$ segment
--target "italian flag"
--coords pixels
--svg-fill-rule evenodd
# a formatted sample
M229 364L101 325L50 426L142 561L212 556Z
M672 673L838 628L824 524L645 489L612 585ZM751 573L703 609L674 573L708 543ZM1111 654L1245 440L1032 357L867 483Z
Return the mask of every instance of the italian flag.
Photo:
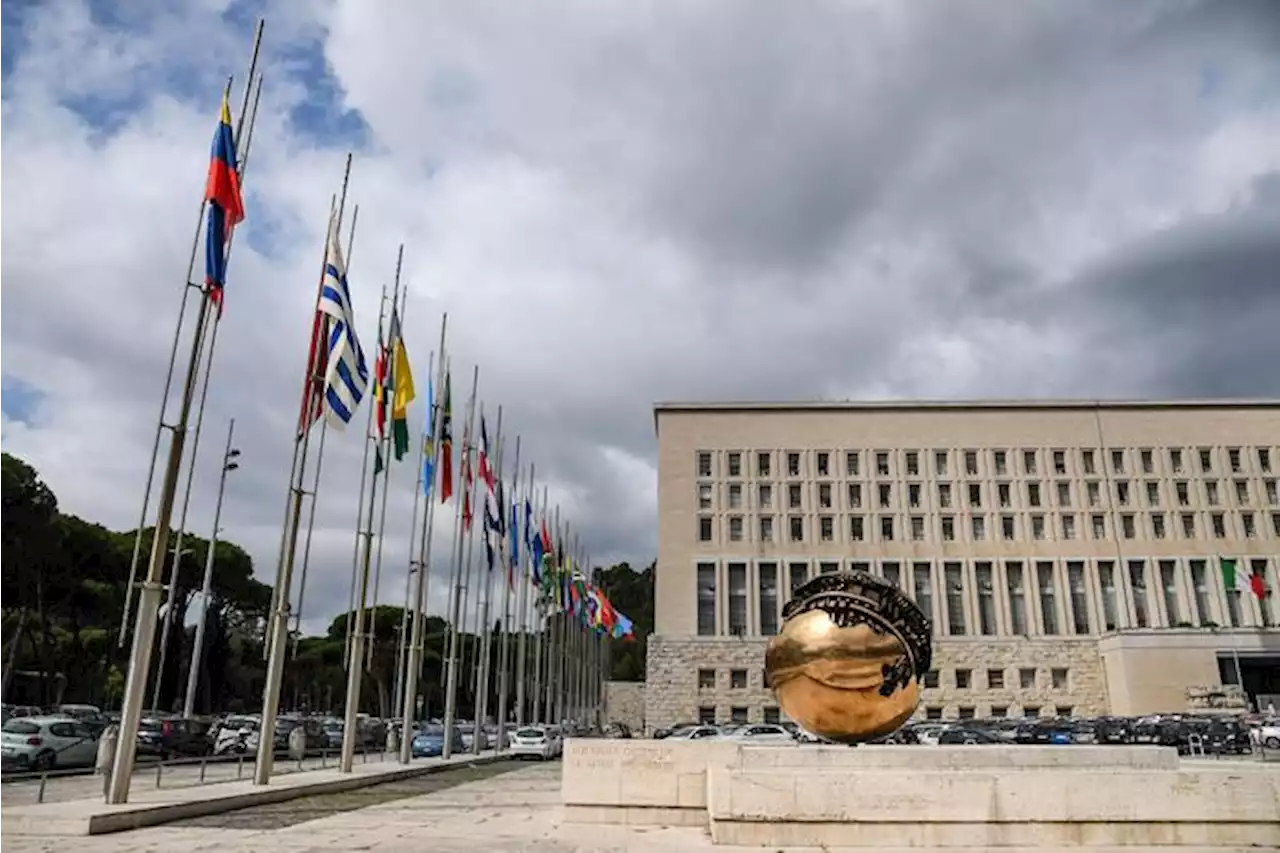
M1219 558L1225 589L1229 591L1245 592L1250 591L1260 600L1264 599L1267 591L1264 578L1257 574L1253 574L1246 565L1241 565L1241 561L1235 558Z

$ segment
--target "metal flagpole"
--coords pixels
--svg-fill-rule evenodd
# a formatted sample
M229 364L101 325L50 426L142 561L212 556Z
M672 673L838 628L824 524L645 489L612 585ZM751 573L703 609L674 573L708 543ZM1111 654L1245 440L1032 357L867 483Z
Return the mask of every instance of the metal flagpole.
M318 383L324 379L315 375L320 368L317 348L323 344L313 333L312 344L314 348L309 353L304 375L303 405L300 411L299 434L295 440L294 459L282 532L281 547L272 599L272 609L268 618L266 642L267 665L263 696L259 743L256 758L254 784L263 785L269 783L274 761L274 734L282 681L287 637L292 575L296 554L312 420L318 396L323 392ZM324 285L331 241L339 238L347 191L352 157L349 153L344 173L343 184L335 219L330 222L317 290L317 312ZM316 319L313 314L313 332L316 328Z
M532 504L536 471L536 464L530 463L528 481L525 487L525 496L519 502L518 514L525 519L523 542L524 547L520 561L521 576L517 607L519 614L519 633L517 639L516 662L516 723L518 727L524 725L529 718L527 714L528 641L529 622L528 601L532 555L529 547L530 537L528 527L532 522ZM524 506L531 507L528 515L524 514Z
M383 493L379 516L372 596L371 612L375 615L369 621L369 636L366 651L366 667L372 671L374 654L377 641L376 629L377 625L376 615L379 602L380 581L386 514L389 491L389 476L392 460L392 441L394 408L392 404L385 422L385 433L381 439L383 459ZM401 243L398 252L392 299L393 317L403 322L403 306L401 302L401 276L404 247ZM383 356L385 360L384 378L393 377L392 359L400 336L400 329L391 329L389 325L385 351ZM384 406L388 394L392 393L390 388L383 388ZM385 715L385 708L379 707L380 716Z
M509 546L512 527L508 527L504 534L504 543L501 548L503 573L497 578L503 589L503 606L499 638L498 707L497 720L498 732L498 749L506 746L506 724L509 700L511 652L510 629L512 620L511 597L515 574L512 559L518 559L518 553L512 554ZM512 485L512 500L517 499L521 482L520 473L521 439L516 436L515 473ZM514 525L518 537L518 513L511 510L510 501L503 495L504 511L509 512L508 525Z
M488 718L491 668L492 633L490 629L490 613L493 594L494 564L487 559L491 555L496 562L501 560L502 551L500 541L496 549L492 540L494 531L489 528L489 498L486 490L484 521L481 531L486 543L486 565L482 583L477 589L479 654L477 660L475 685L476 707L475 713L477 729ZM496 467L493 459L487 460L494 479L493 500L500 514L501 507L498 496L498 486L503 475L503 462L505 443L502 433L503 417L503 407L499 404L494 444L497 452ZM473 738L473 754L479 754L481 738ZM500 515L494 521L500 524Z
M232 446L235 419L231 418L229 425L226 448L223 456L212 531L208 544L201 593L201 608L197 615L197 621L188 669L187 685L184 698L183 717L188 720L194 716L194 702L202 660L207 618L211 595L212 578L220 519L227 474L239 466L234 460L240 454Z
M544 708L543 697L543 679L544 667L543 652L548 640L548 626L543 588L547 585L545 576L534 591L534 612L537 630L534 640L532 721L540 723L548 722L543 713ZM540 536L545 523L548 506L548 488L544 485L537 514L538 526L534 536ZM537 569L538 574L546 573L547 567L545 558Z
M136 738L150 666L159 606L163 588L161 583L170 530L170 525L184 451L188 420L194 395L210 299L207 289L200 300L176 423L172 427L170 447L161 489L146 579L140 590L135 629L125 687L118 742L126 746L116 750L105 800L111 804L127 802L136 751L131 748ZM254 69L261 42L262 24L260 20L255 36L250 75L246 79L246 91L252 87ZM191 263L188 269L186 287L195 286L190 282L196 248L193 244ZM169 385L167 381L160 421L163 429L163 412L167 408ZM181 315L175 335L175 350L182 328Z
M308 518L303 547L303 556L300 576L297 609L294 619L294 632L291 659L296 659L301 632L301 626L307 581L309 573L309 564L320 481L322 471L328 423L327 419L321 420L314 475L310 492L311 500L308 512ZM347 248L344 258L348 271L352 264L354 240L360 207L355 203L349 230Z
M556 564L556 549L560 539L559 505L553 511L553 520L550 558L545 568L549 593L546 600L547 622L547 632L545 674L545 712L548 724L553 725L559 723L556 713L555 693L556 687L556 674L555 667L557 658L558 620L556 616L556 589L559 583L558 574L559 568Z
M460 458L459 475L466 474L465 481L460 483L455 531L455 553L451 571L450 586L449 630L446 669L443 758L448 759L452 754L453 733L455 729L456 693L458 682L458 651L462 603L465 543L465 522L463 510L472 481L469 471L469 456L478 384L479 366L473 367L473 381Z
M414 594L414 618L405 673L402 700L403 717L406 721L414 717L416 709L418 682L421 671L424 651L430 571L430 562L435 506L433 484L425 482L426 469L421 466L423 473L423 491L427 501L418 546L416 588ZM434 481L439 464L443 406L442 401L432 400L430 433L431 437L431 475ZM444 355L447 324L447 312L442 318L439 351L441 355L437 372L438 380L433 387L443 389L446 368ZM412 759L411 738L404 737L401 743L400 762L407 764Z

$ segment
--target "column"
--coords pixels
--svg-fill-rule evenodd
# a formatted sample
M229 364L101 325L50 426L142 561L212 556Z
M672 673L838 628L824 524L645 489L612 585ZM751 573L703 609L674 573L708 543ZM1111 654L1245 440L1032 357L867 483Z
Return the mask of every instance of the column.
M972 560L966 560L961 563L961 571L964 608L966 615L966 635L974 636L980 635L981 631L977 584L975 570Z

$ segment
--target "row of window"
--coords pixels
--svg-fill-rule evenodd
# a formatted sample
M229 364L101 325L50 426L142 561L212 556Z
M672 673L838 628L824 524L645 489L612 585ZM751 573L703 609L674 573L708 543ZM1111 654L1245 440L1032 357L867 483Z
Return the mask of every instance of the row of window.
M1238 589L1227 589L1222 578L1206 559L1063 560L943 561L939 568L927 561L880 561L874 572L905 591L934 621L935 634L956 636L1088 635L1128 628L1214 626L1222 621L1234 628L1250 624ZM696 572L696 614L698 635L772 635L778 632L780 612L780 584L785 583L790 597L816 573L835 573L841 569L840 561L818 561L814 567L807 561L726 562L726 619L720 623L719 568L715 562L698 562ZM1275 589L1275 572L1264 557L1241 560L1241 572L1257 576L1266 591ZM1277 624L1270 592L1258 602L1263 626ZM873 571L869 560L848 563L850 570ZM934 601L938 596L940 606L935 614Z
M870 469L878 476L919 476L950 477L961 471L970 476L988 475L1011 476L1015 469L1024 476L1038 476L1044 469L1060 475L1075 473L1087 476L1099 474L1106 458L1110 473L1120 475L1137 471L1146 474L1164 473L1178 475L1192 471L1192 458L1197 472L1208 475L1224 469L1236 474L1252 470L1262 473L1272 472L1274 452L1271 447L1188 448L1172 447L1158 450L1151 448L1072 449L908 450L843 451L844 477L863 477L863 458L873 460ZM732 450L723 452L723 469L719 477L735 478L748 476L748 461L754 461L753 476L761 478L774 477L775 458L787 477L801 477L809 473L806 462L811 464L813 477L834 477L837 451L763 450L748 452ZM696 475L704 479L716 476L716 451L699 450L696 456Z
M1005 668L987 668L977 673L971 668L958 667L944 672L936 669L928 671L923 678L923 689L938 689L944 686L961 690L977 689L1000 690L1014 689L1029 690L1045 687L1060 691L1071 690L1069 667L1050 667L1046 669L1033 667L1016 667L1016 679L1006 679L1008 672ZM744 668L728 669L729 688L735 690L749 689L748 670ZM713 668L699 668L697 672L699 690L711 690L717 687L718 671ZM764 687L768 682L762 669L758 686ZM976 683L975 674L982 675L982 683ZM1047 677L1038 678L1042 673Z
M999 482L994 484L966 483L958 493L951 482L940 482L928 490L920 483L897 485L893 483L846 483L843 492L845 509L858 510L874 502L881 509L959 509L961 496L969 509L998 508L1047 508L1051 505L1061 508L1072 508L1081 497L1078 486L1070 481L1057 481L1050 490L1039 480L1021 483ZM1229 490L1221 489L1219 480L1207 480L1196 483L1180 480L1163 485L1160 481L1115 480L1106 488L1097 480L1084 481L1083 500L1087 507L1102 507L1104 490L1110 498L1112 506L1159 508L1171 502L1180 507L1225 505L1230 494L1238 507L1249 507L1258 498L1273 506L1280 506L1280 479L1270 478L1259 481L1260 488L1248 479L1231 480ZM837 491L832 483L803 484L793 483L785 485L785 503L788 510L834 509ZM723 487L723 499L719 508L733 511L747 508L748 496L742 483L729 483ZM775 508L776 491L774 483L756 483L754 490L754 508L764 510ZM698 509L703 512L716 509L716 488L710 483L699 483L697 487Z
M1006 513L995 515L964 513L956 515L908 515L905 520L898 515L882 514L870 517L858 514L844 516L844 537L837 532L837 515L819 515L815 519L799 514L787 514L785 540L790 543L817 542L970 542L1044 540L1073 541L1087 537L1096 541L1117 537L1106 512L1081 516L1075 513ZM1118 537L1125 540L1182 538L1190 541L1206 537L1218 540L1239 539L1280 538L1280 512L1262 513L1247 510L1238 512L1120 513ZM781 541L775 515L757 515L754 538L747 530L747 515L728 515L721 518L722 536L717 540L715 515L698 515L696 534L697 542L709 545L718 541L772 543Z
M758 721L769 724L781 723L782 716L779 708L774 705L755 706L741 705L726 706L710 705L698 705L698 722L705 725L748 724L755 710ZM990 705L983 717L996 718L1036 718L1045 716L1069 717L1074 715L1074 706L1068 705L1041 706L1037 704L1017 705ZM925 705L922 716L926 720L942 720L947 718L944 706ZM978 718L976 706L961 705L956 708L955 718L962 720Z

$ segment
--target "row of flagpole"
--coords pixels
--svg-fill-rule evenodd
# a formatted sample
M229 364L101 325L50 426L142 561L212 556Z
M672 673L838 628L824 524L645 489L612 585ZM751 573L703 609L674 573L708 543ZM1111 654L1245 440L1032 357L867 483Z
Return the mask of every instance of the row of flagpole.
M523 459L521 439L504 435L503 408L498 406L493 443L479 394L479 365L473 367L459 458L458 495L454 496L452 383L446 317L442 317L438 347L431 354L428 399L419 446L403 613L398 638L393 709L403 725L399 760L409 762L413 727L419 713L436 507L454 501L454 518L446 610L444 725L453 733L463 681L464 636L472 637L470 686L476 731L472 749L481 750L483 723L494 717L501 733L506 723L600 722L609 639L631 637L630 623L591 581L590 560L543 484L538 492L535 465ZM159 670L176 610L177 581L199 439L223 307L226 273L235 226L244 219L243 181L263 80L256 72L264 22L258 21L239 118L232 129L229 81L224 93L200 215L205 231L206 276L203 286L190 281L202 235L197 229L181 302L135 545L119 643L124 644L162 434L170 430L170 447L161 483L149 562L139 592L119 738L106 795L111 804L127 800L136 736L149 674L170 534L173 538ZM353 205L345 249L341 242L353 162L348 154L340 192L331 197L272 594L264 637L266 669L255 783L269 782L286 657L296 656L327 431L350 425L370 387L370 369L355 326L352 290L348 282L359 208ZM358 736L363 671L372 665L374 626L381 583L383 546L392 463L409 455L408 409L416 396L404 333L408 286L403 280L404 244L399 247L391 296L383 289L358 501L344 658L348 675L341 771L350 772ZM189 293L201 289L188 364L173 423L167 422ZM197 409L178 527L171 527L193 404ZM305 504L309 498L296 610L291 612L293 579ZM485 569L475 567L476 534L482 537ZM493 673L493 610L497 609L497 672ZM186 706L192 705L196 679L189 672ZM483 501L483 517L476 524L476 501ZM453 738L445 736L444 754L452 752ZM152 706L160 702L158 672ZM494 689L498 708L488 707Z

